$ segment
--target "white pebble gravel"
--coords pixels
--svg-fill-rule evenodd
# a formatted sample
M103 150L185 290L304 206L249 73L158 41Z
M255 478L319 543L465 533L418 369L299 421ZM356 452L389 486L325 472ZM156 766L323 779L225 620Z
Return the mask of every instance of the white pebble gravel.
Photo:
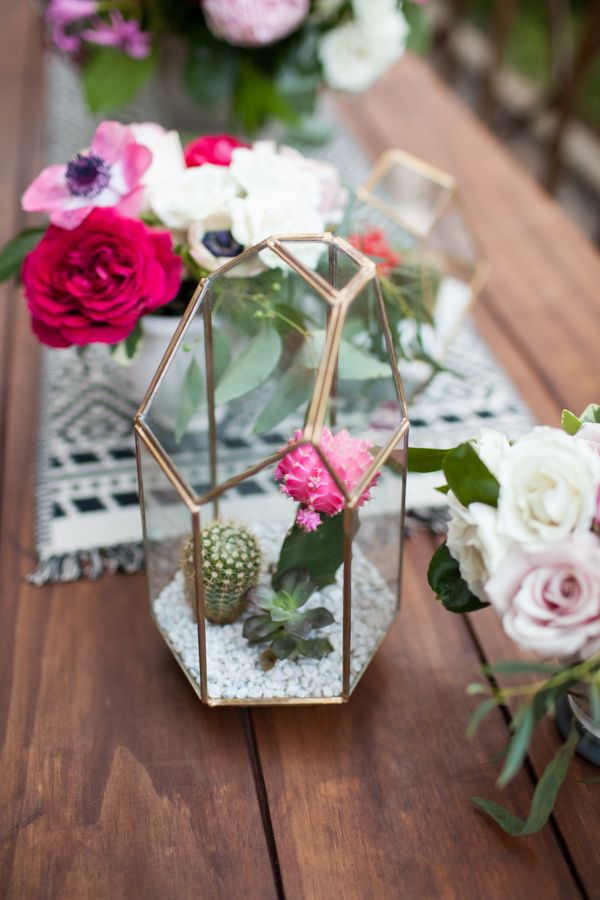
M334 615L335 623L318 631L319 636L327 636L335 649L321 660L303 658L279 661L270 671L264 672L260 665L259 654L266 644L250 644L242 635L243 621L251 612L229 625L216 625L206 622L208 693L212 699L262 700L272 698L314 698L339 696L342 690L342 663L343 567L339 568L335 583L313 594L305 607L325 606ZM352 606L351 683L355 681L387 630L395 613L397 600L377 570L356 545L353 549L352 572ZM179 570L174 578L162 591L153 603L154 616L179 661L196 683L200 684L198 634L191 608L185 600L183 574ZM259 541L263 555L261 583L269 584L268 567L277 559L285 534L285 528L278 524L268 525L253 525L252 530Z

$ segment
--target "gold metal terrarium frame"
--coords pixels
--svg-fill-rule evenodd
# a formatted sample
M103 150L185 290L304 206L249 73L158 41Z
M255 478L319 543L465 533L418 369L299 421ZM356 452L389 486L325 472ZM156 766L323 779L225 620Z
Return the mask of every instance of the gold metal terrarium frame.
M444 335L441 362L445 356L454 336L483 289L489 273L489 267L471 225L460 194L459 184L454 176L398 148L394 148L383 153L364 182L356 191L357 198L367 209L371 208L414 240L414 255L424 258L428 256L437 260L446 275L453 276L467 285L469 292L468 300ZM456 244L457 237L463 237L462 246Z
M153 551L149 541L143 458L151 459L185 507L191 519L195 568L195 589L199 671L198 681L193 678L154 615L156 624L200 699L210 706L339 703L346 702L391 625L392 618L359 672L351 674L353 528L360 497L384 464L392 462L395 476L399 478L397 581L394 615L399 605L402 562L402 545L409 420L392 337L374 263L344 240L329 233L272 237L239 255L200 281L134 419L141 509L147 558ZM205 507L210 506L213 520L219 518L219 503L224 494L255 474L275 464L295 447L306 444L315 448L323 464L345 498L343 517L343 602L341 690L336 696L227 698L211 696L208 683L205 595L202 568L202 545L201 532ZM217 475L217 425L215 408L214 349L210 299L211 285L262 251L271 251L326 304L326 333L323 352L305 417L302 437L252 464L234 476L219 482ZM399 418L390 437L374 451L372 464L352 493L348 492L322 450L320 439L326 420L329 398L335 394L340 339L346 315L355 300L367 286L372 290L382 327ZM197 315L203 318L210 483L201 494L195 489L158 438L148 419L155 398L174 358L182 346L191 322ZM325 275L304 264L289 248L301 243L321 243L328 252ZM354 273L340 289L335 287L338 255L352 262Z

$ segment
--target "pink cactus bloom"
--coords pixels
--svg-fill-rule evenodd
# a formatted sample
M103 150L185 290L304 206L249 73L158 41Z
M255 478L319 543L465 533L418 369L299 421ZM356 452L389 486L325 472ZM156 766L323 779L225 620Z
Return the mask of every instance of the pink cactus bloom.
M151 164L152 154L149 149L136 141L131 129L117 122L105 121L98 126L89 150L77 154L65 165L52 165L44 169L26 190L22 199L23 210L31 212L47 212L52 223L62 228L70 230L77 227L95 207L112 207L125 216L135 217L143 207L144 189L139 181Z
M274 473L275 480L280 481L282 493L301 504L296 523L305 531L316 531L321 521L319 514L334 516L344 508L345 502L344 495L325 466L319 453L312 445L304 444L291 451L278 463ZM348 492L355 490L373 461L370 451L370 442L352 437L345 428L335 435L327 428L323 428L320 445L328 463ZM358 505L362 505L371 498L371 489L377 482L380 473L376 473L370 483L361 496ZM289 443L294 443L302 439L302 430L297 430Z
M202 7L209 28L216 38L220 38L232 45L254 47L268 45L280 40L292 33L307 18L310 8L310 0L203 0Z
M151 48L151 36L149 32L143 32L137 19L126 20L119 11L111 11L109 15L110 23L98 18L93 24L93 28L84 29L80 37L91 43L118 48L131 57L137 59L144 59L149 55Z
M51 0L45 11L46 20L50 27L50 35L53 42L58 49L68 53L76 52L79 48L81 43L81 38L80 34L67 33L67 28L74 23L79 22L96 14L98 7L96 0Z

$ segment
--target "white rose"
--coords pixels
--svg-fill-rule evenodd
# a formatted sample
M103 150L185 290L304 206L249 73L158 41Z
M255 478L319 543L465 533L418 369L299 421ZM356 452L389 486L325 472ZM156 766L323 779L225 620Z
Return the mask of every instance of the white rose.
M176 173L183 172L186 168L184 155L179 134L175 131L167 131L161 126L154 123L132 123L130 127L137 142L147 147L152 152L152 163L141 179L141 183L150 189L164 181L172 179Z
M245 247L251 246L270 236L289 235L300 233L318 233L323 231L324 223L315 207L298 196L281 191L275 194L265 191L253 193L244 198L235 198L231 205L232 224L231 229L234 238ZM295 243L288 248L309 267L315 267L323 250L323 244ZM262 250L260 256L264 263L271 268L283 267L284 263L277 255L267 250Z
M367 89L395 62L403 55L409 30L408 24L400 11L386 4L380 15L369 15L365 8L355 20L347 22L323 35L318 51L327 84L334 89L357 92Z
M482 503L472 503L467 507L463 506L451 491L447 497L451 513L451 517L448 528L447 545L450 552L459 564L461 574L473 594L483 601L487 600L485 586L490 576L498 567L504 558L509 547L509 543L498 531L497 509Z
M306 174L316 182L318 197L317 207L326 225L337 225L342 221L345 209L348 202L348 191L342 187L337 169L329 163L317 159L305 157L295 149L283 145L279 151L281 156L291 159L300 171Z
M482 428L476 442L475 448L478 455L491 473L498 479L499 475L501 462L505 454L511 446L505 436L498 432L491 429Z
M289 195L296 195L300 202L309 203L318 208L320 201L320 180L309 170L298 162L296 157L279 153L275 141L256 141L251 148L236 148L233 152L229 170L245 193L250 195L256 193L268 193L275 195L282 191Z
M228 227L230 202L240 190L227 167L206 164L198 167L187 168L156 184L149 191L149 201L152 210L167 227L174 229L187 229L195 221L199 221L209 217L220 217L222 229Z
M539 427L510 447L503 457L499 469L500 492L498 505L499 527L503 534L519 543L560 541L572 534L582 533L590 529L594 518L597 489L600 478L600 462L584 441L574 439L558 428Z
M518 547L506 556L501 566L487 584L486 589L489 599L500 616L505 631L521 648L545 655L569 656L577 654L586 659L600 651L600 539L589 532L549 546L527 551Z
M188 249L193 260L204 270L213 271L241 252L240 248L234 246L234 240L230 232L230 219L224 224L221 215L195 222L190 226L187 236ZM266 268L259 258L255 256L231 269L227 275L234 277L245 277L257 275Z

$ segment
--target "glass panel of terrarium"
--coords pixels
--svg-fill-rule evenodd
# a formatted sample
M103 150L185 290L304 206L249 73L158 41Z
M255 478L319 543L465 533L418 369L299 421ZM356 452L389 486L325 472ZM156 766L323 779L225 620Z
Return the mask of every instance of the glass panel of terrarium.
M330 305L301 275L289 268L264 268L252 277L220 277L212 282L209 296L213 345L219 348L220 363L215 368L214 408L216 461L214 479L216 486L226 484L262 464L263 460L274 454L305 425L308 407L315 388ZM253 488L250 481L243 488L251 498Z
M396 446L387 463L381 466L376 483L370 490L371 499L358 508L358 529L354 537L351 572L350 690L352 690L388 631L398 610L400 593L403 534L405 475L403 469L407 436L403 437Z
M212 518L212 504L201 509L202 572L207 619L206 624L207 685L209 701L216 703L308 702L341 695L342 598L341 541L342 516L330 521L334 526L333 536L324 524L322 532L306 533L294 525L299 506L292 496L286 496L278 489L282 476L273 462L266 462L263 469L224 491L220 498L220 519ZM312 452L312 466L322 464L317 455ZM327 540L326 554L314 549L323 547L323 537ZM334 582L325 587L318 584L325 581Z
M436 170L421 161L399 151L395 151L382 159L365 186L359 189L359 195L363 199L369 199L373 205L378 206L401 224L410 232L419 236L425 236L434 224L454 190L454 183L450 176Z
M137 437L141 479L140 493L145 529L145 559L152 616L167 643L196 690L200 691L200 674L197 630L195 626L195 594L185 592L182 569L185 560L190 558L192 526L190 512L174 486L141 439Z

